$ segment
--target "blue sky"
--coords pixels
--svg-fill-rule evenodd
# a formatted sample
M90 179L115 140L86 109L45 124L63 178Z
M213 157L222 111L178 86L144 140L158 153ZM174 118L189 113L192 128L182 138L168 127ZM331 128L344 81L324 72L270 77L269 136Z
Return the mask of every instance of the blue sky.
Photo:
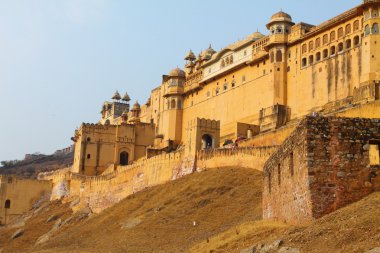
M163 0L159 1L149 0L0 0L0 150L0 160L18 159L23 157L25 153L39 152L50 153L70 145L70 139L76 127L83 122L96 122L99 118L99 113L102 102L109 99L117 88L122 93L128 91L132 99L145 102L149 95L150 90L160 84L161 76L177 66L183 67L185 54L190 48L197 54L211 43L215 50L219 50L227 45L245 37L257 29L266 35L265 26L271 15L281 9L290 14L295 22L301 21L316 25L341 13L361 3L360 0L351 1L303 0L268 0L264 1L242 0L229 1L225 0Z

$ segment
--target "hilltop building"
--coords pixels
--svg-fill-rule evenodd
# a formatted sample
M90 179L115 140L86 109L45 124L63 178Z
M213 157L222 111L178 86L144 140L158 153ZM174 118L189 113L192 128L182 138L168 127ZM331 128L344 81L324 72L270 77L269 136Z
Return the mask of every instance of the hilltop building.
M290 15L282 11L273 15L266 26L268 35L255 32L240 41L232 44L217 52L210 46L196 56L191 49L185 56L185 70L175 68L162 78L162 83L152 91L146 103L140 106L137 102L130 110L128 93L122 98L117 91L112 98L114 102L105 102L101 110L102 118L96 126L83 125L75 135L76 147L74 171L88 175L98 175L110 164L123 165L122 152L128 152L128 163L143 157L184 148L188 155L195 155L197 151L203 148L216 148L240 138L252 138L258 134L278 129L311 113L331 113L343 107L370 102L379 99L380 61L377 53L380 49L379 36L379 1L364 1L361 5L317 26L301 22L295 23ZM216 122L209 126L193 126L197 119L205 119ZM135 137L143 134L145 139L141 142ZM129 147L127 150L123 138L129 140ZM90 138L92 144L86 145Z
M211 45L197 55L191 50L184 56L185 64L184 69L176 68L162 76L162 81L152 90L146 103L141 105L137 102L130 106L131 97L126 93L123 97L118 91L102 106L100 121L94 124L83 123L76 131L72 139L75 143L73 166L64 170L40 174L39 179L52 180L52 199L72 197L80 199L78 206L87 206L94 212L99 212L128 196L145 188L168 182L197 171L226 166L240 166L264 171L263 217L270 219L279 219L295 223L317 218L359 199L380 188L379 175L379 132L372 130L379 127L380 109L380 0L365 0L361 4L317 26L301 22L296 23L290 15L282 11L275 14L268 20L266 35L256 32L216 52ZM15 205L27 199L4 199L2 205L7 206L9 200Z

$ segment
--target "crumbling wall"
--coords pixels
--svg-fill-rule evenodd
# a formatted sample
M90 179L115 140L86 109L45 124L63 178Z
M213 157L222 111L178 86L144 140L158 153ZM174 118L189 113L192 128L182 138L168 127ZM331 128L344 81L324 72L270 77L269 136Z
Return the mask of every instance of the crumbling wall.
M318 218L324 215L332 212L346 205L359 200L376 190L380 190L380 180L379 165L370 165L369 152L371 142L380 140L380 119L346 118L338 118L330 117L328 118L308 118L308 132L307 136L308 148L308 159L309 179L310 189L312 193L313 213L313 218Z
M263 199L263 219L270 219L280 220L288 222L304 222L310 220L312 216L312 210L311 195L309 189L307 162L306 135L306 122L302 121L292 134L284 142L268 160L264 166Z
M269 158L264 167L263 217L267 219L275 219L295 223L299 223L317 218L334 211L346 205L359 200L376 190L380 190L379 157L380 133L380 119L321 117L307 117L274 154ZM374 155L377 159L377 163L370 163L370 148L374 144L377 149Z

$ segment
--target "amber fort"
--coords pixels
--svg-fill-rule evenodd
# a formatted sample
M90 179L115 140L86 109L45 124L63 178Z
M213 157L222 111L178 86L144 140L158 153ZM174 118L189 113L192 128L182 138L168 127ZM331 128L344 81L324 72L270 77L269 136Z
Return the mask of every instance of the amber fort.
M264 33L256 32L216 52L210 45L200 52L189 51L180 57L184 59L184 67L171 69L162 75L162 81L153 88L145 101L136 102L122 87L98 108L94 108L94 115L100 109L99 122L83 123L73 132L74 158L72 167L40 174L38 180L24 179L9 175L0 176L0 224L7 224L29 209L42 196L48 194L51 200L77 197L81 200L76 209L87 205L93 212L98 213L141 190L171 181L192 173L228 166L238 166L260 170L264 173L263 206L263 218L297 224L319 218L349 204L359 200L380 188L380 0L364 0L361 4L321 24L295 23L291 15L281 11L268 18Z

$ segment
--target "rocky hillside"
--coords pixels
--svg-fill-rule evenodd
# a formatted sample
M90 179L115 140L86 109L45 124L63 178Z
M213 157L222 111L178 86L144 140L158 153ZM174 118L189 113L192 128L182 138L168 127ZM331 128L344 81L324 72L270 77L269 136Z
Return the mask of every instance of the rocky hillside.
M88 208L84 208L79 212L73 214L70 207L76 204L76 199L66 203L55 202L39 204L31 212L14 224L0 229L0 245L3 249L2 253L11 252L208 252L253 252L253 247L262 249L255 252L361 252L380 246L380 193L376 193L356 203L305 226L295 227L275 222L261 221L261 192L262 176L261 172L239 168L220 168L190 175L175 181L140 192L99 214L92 214Z
M0 168L0 174L13 174L23 178L37 178L38 173L43 172L55 170L70 166L73 161L73 152L70 153L57 155L39 155L38 157L27 159L21 160Z

